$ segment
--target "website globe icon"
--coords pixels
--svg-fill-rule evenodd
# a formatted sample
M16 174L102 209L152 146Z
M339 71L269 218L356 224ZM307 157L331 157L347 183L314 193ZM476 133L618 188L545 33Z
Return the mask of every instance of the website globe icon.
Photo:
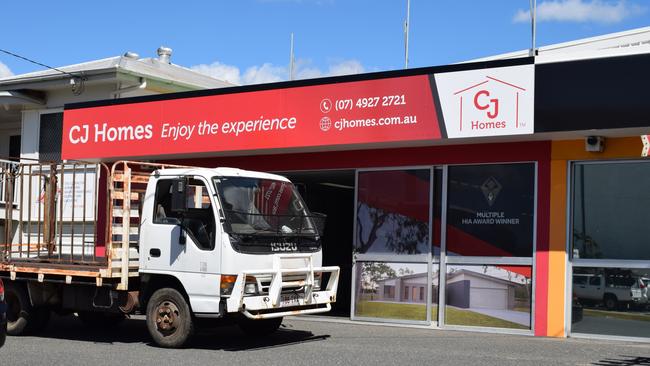
M331 127L331 121L329 117L322 117L320 121L320 129L323 131L328 131Z

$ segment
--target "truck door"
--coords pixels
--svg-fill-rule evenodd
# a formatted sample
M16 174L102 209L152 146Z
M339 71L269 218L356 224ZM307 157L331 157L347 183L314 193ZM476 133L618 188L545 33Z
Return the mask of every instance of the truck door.
M197 313L218 313L220 263L218 254L219 246L215 244L215 240L220 237L220 228L216 224L213 204L209 186L202 178L195 177L186 180L186 209L181 212L172 212L172 195L173 183L177 177L161 177L156 184L152 220L145 221L141 227L141 246L144 250L141 272L150 273L170 274L180 280L188 294L193 311Z

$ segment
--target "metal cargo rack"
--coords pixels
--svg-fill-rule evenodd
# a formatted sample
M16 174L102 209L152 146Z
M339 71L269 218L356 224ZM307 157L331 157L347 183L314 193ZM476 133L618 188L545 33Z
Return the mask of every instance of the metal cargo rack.
M119 290L128 290L129 278L137 277L139 264L138 245L140 218L147 184L152 171L172 167L181 167L175 165L122 161L116 162L109 168L106 164L75 161L57 162L40 162L23 159L19 162L0 158L0 257L0 275L14 279L18 277L40 281L94 283L98 286L108 285Z

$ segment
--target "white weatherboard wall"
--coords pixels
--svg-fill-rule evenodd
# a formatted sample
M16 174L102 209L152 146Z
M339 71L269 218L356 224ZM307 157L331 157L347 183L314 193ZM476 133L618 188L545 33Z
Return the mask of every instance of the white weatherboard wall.
M435 78L448 137L452 138L530 134L534 133L534 64L526 65L443 73L435 74Z
M23 112L22 119L21 146L21 158L38 159L39 155L39 145L40 123L40 114L38 110L27 110Z

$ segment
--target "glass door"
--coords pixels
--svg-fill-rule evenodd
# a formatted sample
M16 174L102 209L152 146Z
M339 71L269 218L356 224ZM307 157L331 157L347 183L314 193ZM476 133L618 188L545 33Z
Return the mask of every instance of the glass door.
M536 192L536 163L508 163L504 164L460 165L447 167L443 178L446 194L443 200L443 245L440 275L441 296L440 303L445 304L440 310L441 325L453 327L483 327L530 331L533 327L532 321L535 232Z
M431 275L434 264L431 247L432 237L433 167L401 167L357 171L356 182L353 270L353 284L352 319L421 324L429 324L437 319L431 305L433 299L437 299L437 286Z
M571 167L571 217L569 235L570 272L572 276L569 286L570 327L571 335L619 337L630 337L650 342L650 303L649 299L650 273L650 255L648 215L650 204L650 161L608 161L604 162L574 162Z

